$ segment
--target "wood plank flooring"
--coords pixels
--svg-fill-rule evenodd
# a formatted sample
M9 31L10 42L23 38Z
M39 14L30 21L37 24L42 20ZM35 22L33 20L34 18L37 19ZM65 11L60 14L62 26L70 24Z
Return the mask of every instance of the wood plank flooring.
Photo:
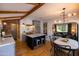
M16 56L51 56L50 49L51 49L51 45L50 42L46 41L46 44L42 45L41 46L36 48L33 50L30 49L25 42L22 42L17 40L16 43ZM54 55L54 50L53 48L52 55ZM77 51L78 55L77 56L79 55L79 51ZM63 55L64 55L64 54L63 53Z
M39 47L38 47L33 50L32 50L27 46L25 42L22 42L17 40L16 43L16 56L50 56L51 54L50 53L50 49L51 47L50 42L46 42L46 44L42 45Z

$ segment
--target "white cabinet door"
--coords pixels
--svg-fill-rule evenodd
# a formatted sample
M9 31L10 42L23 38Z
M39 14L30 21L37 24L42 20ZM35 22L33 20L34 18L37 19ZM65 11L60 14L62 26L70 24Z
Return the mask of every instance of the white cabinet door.
M0 47L0 56L15 56L15 44L10 44L12 45L7 45Z

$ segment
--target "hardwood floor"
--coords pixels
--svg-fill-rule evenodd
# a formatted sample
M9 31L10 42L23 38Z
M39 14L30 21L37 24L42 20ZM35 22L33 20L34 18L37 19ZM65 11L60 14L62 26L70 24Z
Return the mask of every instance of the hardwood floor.
M50 42L46 41L46 44L42 45L41 46L36 48L33 50L32 50L27 46L25 42L22 42L17 40L16 43L16 56L51 56L50 50L51 48ZM53 48L52 54L54 57L54 50ZM78 55L77 56L79 55L79 52L77 50ZM65 55L63 52L63 57Z
M25 42L22 42L17 40L16 43L16 56L50 56L51 54L50 55L50 50L51 46L49 42L45 42L47 43L45 45L41 45L41 46L36 48L33 50L32 50L27 46Z

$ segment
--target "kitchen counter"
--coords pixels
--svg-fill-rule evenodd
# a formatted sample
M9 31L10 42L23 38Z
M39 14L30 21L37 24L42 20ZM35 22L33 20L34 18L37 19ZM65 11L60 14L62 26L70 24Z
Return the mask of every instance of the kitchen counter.
M3 36L1 40L0 38L0 47L12 44L15 44L15 42L13 38L14 37L6 37L5 39Z
M29 34L31 35L26 35L32 38L40 36L44 36L46 34Z
M14 37L6 37L4 38L3 36L1 40L0 38L0 56L14 56L15 54L15 42L13 38Z
M34 49L36 47L40 46L41 44L45 44L45 34L37 33L39 34L34 34L26 35L26 41L28 46L32 49ZM38 41L39 41L39 42L38 43Z

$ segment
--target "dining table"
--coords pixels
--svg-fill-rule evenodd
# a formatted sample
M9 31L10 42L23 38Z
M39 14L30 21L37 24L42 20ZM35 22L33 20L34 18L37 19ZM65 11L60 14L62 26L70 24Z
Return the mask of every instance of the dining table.
M74 56L75 55L75 51L79 49L79 45L78 41L74 40L75 39L65 38L60 38L62 37L59 38L55 40L54 41L55 44L62 47L64 49L72 51L72 55ZM64 46L70 46L72 48L66 47Z

